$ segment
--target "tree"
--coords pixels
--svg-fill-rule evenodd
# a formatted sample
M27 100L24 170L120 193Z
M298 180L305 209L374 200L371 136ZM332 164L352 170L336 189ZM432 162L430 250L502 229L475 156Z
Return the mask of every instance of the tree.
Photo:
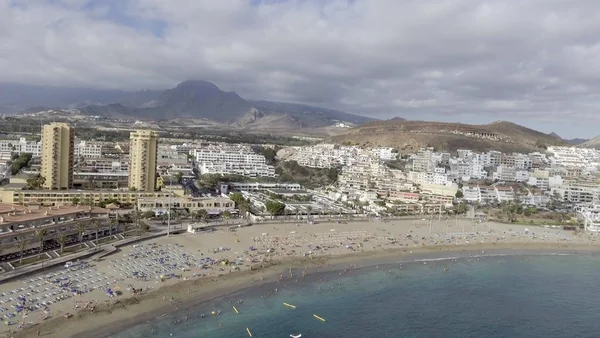
M40 189L42 188L46 180L45 177L44 177L39 174L35 175L31 175L27 178L26 182L28 187L33 190Z
M232 217L232 216L231 212L230 212L226 210L222 212L222 216L224 219L228 219Z
M181 184L183 179L184 174L182 174L184 173L180 171L178 172L174 175L174 176L178 184Z
M204 209L199 209L196 213L197 217L201 220L203 221L206 220L207 216L208 216L208 212Z
M147 211L143 213L142 213L141 217L147 219L153 218L157 216L156 215L155 212L150 210L151 211Z
M236 209L238 207L241 202L242 204L245 200L242 193L238 192L237 192L230 194L230 198L235 204Z
M19 255L19 263L22 263L24 254L24 252L28 244L29 244L27 238L23 237L21 237L18 242L18 246L20 254Z
M34 233L35 237L38 239L39 243L38 258L40 258L43 250L43 246L45 237L47 234L47 230L45 229L39 229L41 230L36 230Z
M462 190L457 190L457 193L456 191L455 197L461 199L459 198L464 198L464 194L463 194Z
M456 206L455 211L458 214L462 214L466 213L468 208L466 203L462 202Z
M57 236L56 240L60 246L60 250L61 254L64 252L64 248L67 241L68 237L66 233L61 233Z
M150 228L148 224L145 222L140 222L138 228L137 227L138 235L141 237L144 233L148 232Z
M13 155L13 159L10 164L10 168L12 176L13 175L17 175L21 170L23 168L28 166L30 161L32 157L32 153L23 153L19 155L15 154L16 156Z
M249 205L246 203L242 204L240 204L239 208L238 206L239 215L243 217L245 217L250 209Z
M114 226L118 224L118 223L117 219L110 219L109 224L109 238L112 238L113 228Z
M267 212L274 216L283 214L286 205L283 203L275 201L267 201L266 204L266 208Z
M83 235L86 230L86 224L84 223L78 223L76 226L78 234L78 236L80 244L84 243L83 242Z
M98 234L100 230L101 226L101 223L97 221L91 221L93 230L94 228L95 234L95 240L96 246L98 243Z
M79 205L81 201L79 197L73 197L71 201L74 206L75 206Z

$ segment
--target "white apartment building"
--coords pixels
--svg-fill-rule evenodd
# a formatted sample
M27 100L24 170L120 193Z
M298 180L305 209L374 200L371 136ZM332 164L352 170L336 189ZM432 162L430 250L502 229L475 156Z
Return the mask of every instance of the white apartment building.
M412 156L412 171L419 172L432 172L436 168L437 162L435 155L431 150L421 150L416 154Z
M168 166L173 165L180 166L188 164L188 153L183 153L172 147L159 146L157 152L157 162L159 166Z
M74 154L76 158L82 157L87 158L98 158L102 157L102 145L83 141L75 144L74 150Z
M219 163L211 162L199 162L198 167L200 174L236 175L250 177L276 177L275 171L274 167L264 164L241 163L237 162L223 162Z
M191 150L191 154L196 160L196 164L201 174L238 175L252 177L274 177L276 176L274 167L266 164L265 156L254 153L250 147L242 145L213 144Z
M373 154L377 156L379 159L383 161L394 160L397 158L397 153L393 153L393 148L386 147L382 147L380 148L373 148L372 150Z
M454 183L448 179L448 175L444 173L434 172L424 172L410 171L408 174L407 179L412 182L416 184L430 184L444 186L452 185Z
M586 203L600 204L600 186L595 184L577 183L569 183L552 189L552 194L557 193L564 201L577 204Z
M331 168L345 166L350 166L356 163L361 163L376 162L383 160L382 156L389 157L396 154L391 153L391 148L376 148L379 150L367 150L352 146L338 146L331 144L318 144L318 145L303 147L296 147L294 154L287 159L289 161L295 161L302 166L317 168Z
M27 153L31 153L33 157L41 157L41 142L32 141L28 141L24 138L20 138L19 140L0 140L0 152L4 152Z
M33 157L41 157L42 142L28 141L24 138L20 138L19 140L0 140L0 152L31 153ZM102 157L102 146L99 144L82 141L74 145L74 157L97 158Z
M550 163L552 167L581 167L579 168L588 167L598 167L600 164L600 152L595 149L568 147L560 147L557 146L553 147L548 147L547 151L553 155L550 158Z
M494 202L511 201L515 200L515 195L513 190L511 187L499 186L490 186L484 187L477 185L473 185L471 186L463 186L462 190L463 194L463 199L469 202L488 203Z

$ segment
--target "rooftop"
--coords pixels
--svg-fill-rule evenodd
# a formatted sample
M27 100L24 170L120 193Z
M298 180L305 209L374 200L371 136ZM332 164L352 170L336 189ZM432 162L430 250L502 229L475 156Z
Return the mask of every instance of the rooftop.
M34 206L26 207L13 204L0 203L0 217L2 217L0 224L4 225L16 222L23 222L52 217L70 215L78 213L90 213L90 207L80 206L67 206L45 207ZM104 214L108 212L106 209L95 207L91 211L92 214Z

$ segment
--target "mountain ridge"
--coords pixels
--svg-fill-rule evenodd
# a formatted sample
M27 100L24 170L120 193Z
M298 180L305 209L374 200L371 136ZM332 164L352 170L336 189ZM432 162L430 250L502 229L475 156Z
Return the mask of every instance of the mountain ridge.
M24 100L22 95L4 102L0 94L0 107L12 104L12 109L27 102L37 103L26 107L36 106L37 111L63 109L78 109L84 115L145 120L200 119L210 120L229 125L234 125L240 128L253 128L268 129L270 124L282 128L287 125L291 128L317 128L333 126L338 121L358 124L375 120L369 117L351 114L336 110L302 104L261 100L246 100L234 92L223 91L214 83L202 80L187 80L172 88L164 90L144 90L135 92L113 91L99 91L99 93L87 89L75 90L79 94L74 96L67 93L58 95L59 99L45 101L53 104L43 104L46 96L40 99ZM253 110L260 111L260 122L256 117L250 121L243 117ZM23 94L24 85L19 85L16 92ZM66 88L54 87L51 92L59 92ZM19 111L34 112L30 108L18 108ZM37 86L34 91L39 93L42 87ZM265 118L272 115L280 116L280 118Z

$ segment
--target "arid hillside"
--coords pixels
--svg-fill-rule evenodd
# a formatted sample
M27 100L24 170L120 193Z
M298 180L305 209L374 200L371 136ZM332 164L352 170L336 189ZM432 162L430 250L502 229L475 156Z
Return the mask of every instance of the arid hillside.
M412 152L424 147L433 147L437 150L455 151L457 149L470 149L478 151L496 150L506 152L526 152L540 150L551 145L561 145L565 142L557 137L527 128L510 122L501 121L483 125L475 125L451 123L422 121L389 121L374 121L349 130L345 133L331 138L332 142L351 144L394 147L402 152Z

